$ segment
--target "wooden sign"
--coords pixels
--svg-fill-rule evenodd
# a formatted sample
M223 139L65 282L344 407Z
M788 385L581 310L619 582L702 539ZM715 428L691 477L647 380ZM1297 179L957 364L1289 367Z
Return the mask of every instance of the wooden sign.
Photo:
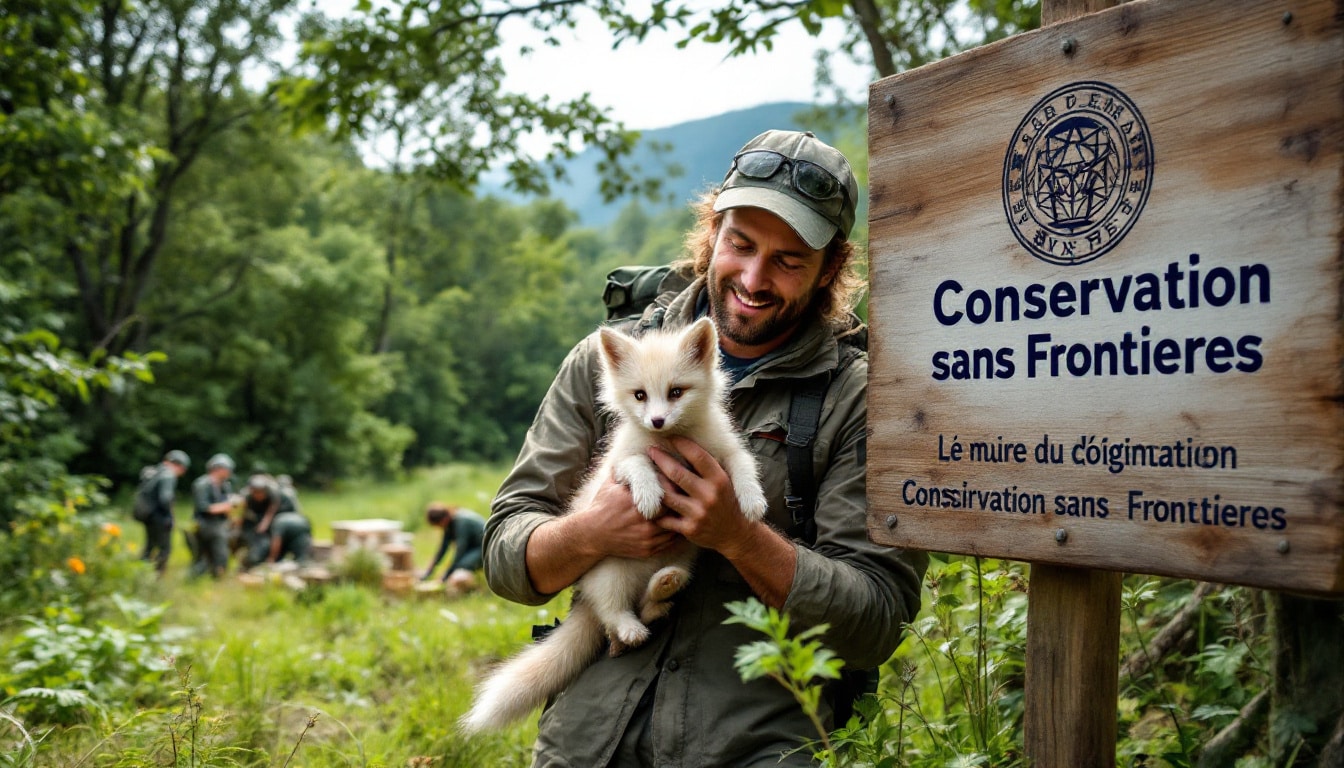
M1341 140L1344 136L1344 35L1332 0L1140 0L1019 36L874 83L870 90L870 255L869 526L874 540L896 546L1325 593L1344 593L1344 263L1341 259Z

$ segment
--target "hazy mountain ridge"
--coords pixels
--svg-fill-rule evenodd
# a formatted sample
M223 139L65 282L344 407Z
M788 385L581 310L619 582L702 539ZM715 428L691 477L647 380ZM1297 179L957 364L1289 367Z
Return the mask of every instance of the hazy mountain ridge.
M633 155L626 161L638 176L662 177L666 207L683 205L700 193L721 181L738 149L753 137L770 128L804 129L797 118L815 105L804 102L781 102L767 104L661 128L643 131ZM551 197L561 200L578 213L582 226L605 227L633 199L627 196L606 204L601 198L597 151L587 150L563 165L569 177L568 182L552 184ZM481 191L512 199L519 199L516 195L488 185ZM658 210L665 206L643 201L647 209ZM824 131L817 134L825 139Z

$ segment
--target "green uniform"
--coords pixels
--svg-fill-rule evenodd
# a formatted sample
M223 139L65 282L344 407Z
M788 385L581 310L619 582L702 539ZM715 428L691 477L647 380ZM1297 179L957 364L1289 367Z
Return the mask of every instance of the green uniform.
M249 568L265 561L269 555L271 531L259 531L258 527L269 514L272 518L282 512L297 512L296 500L292 495L283 493L278 484L268 480L263 494L258 499L249 488L245 495L241 527L241 535L246 548L243 564L243 568Z
M150 504L152 510L144 523L147 539L140 559L154 562L156 568L159 572L163 572L171 555L172 545L172 533L174 521L172 509L177 481L177 475L165 461L156 466L152 480L148 488L144 489L145 497L144 501Z
M197 532L198 558L191 569L194 576L209 572L218 578L227 571L229 551L228 542L230 522L226 514L210 514L208 510L211 505L228 500L233 493L232 482L227 479L216 486L211 477L208 473L197 478L192 484L192 493L195 519L198 525Z
M279 539L279 550L275 561L283 560L288 554L301 564L308 560L312 539L310 521L298 511L286 510L277 514L272 521L270 528L270 539Z
M444 529L439 548L428 568L422 576L422 580L428 580L449 549L450 545L455 546L454 557L443 573L442 580L446 582L453 571L460 569L475 571L481 569L483 555L482 546L484 534L485 520L473 510L459 509L452 513L452 520Z
M754 595L742 577L720 554L706 550L699 553L690 583L675 599L673 614L655 626L647 644L612 659L603 653L541 716L534 767L593 768L647 764L700 768L811 764L806 751L780 758L817 734L790 693L771 679L743 683L733 665L735 649L762 637L742 625L725 625L725 603ZM902 624L916 616L927 556L870 543L866 528L866 412L867 360L864 354L838 374L828 389L812 454L817 481L816 542L810 549L798 543L793 585L784 605L796 629L828 623L823 641L851 667L870 668L887 661L900 641ZM510 600L538 606L554 596L535 592L527 572L524 552L533 529L557 516L582 481L606 426L595 398L599 365L595 333L580 343L566 359L535 419L514 468L501 487L485 530L485 572L491 589ZM770 507L768 521L786 531L792 522L784 502L788 474L784 441L791 395L799 380L837 368L840 348L834 331L814 322L778 351L749 367L731 390L731 411L757 458ZM703 278L677 296L659 297L667 306L664 326L678 329L694 321Z

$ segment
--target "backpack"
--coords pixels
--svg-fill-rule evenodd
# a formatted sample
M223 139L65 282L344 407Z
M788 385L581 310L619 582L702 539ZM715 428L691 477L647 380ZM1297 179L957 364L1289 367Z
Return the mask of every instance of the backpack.
M140 471L138 485L134 496L133 507L133 516L136 521L144 523L150 520L157 508L156 496L158 487L159 465L147 465Z
M818 430L822 408L830 382L867 349L867 329L857 317L852 317L850 332L842 337L840 360L835 369L802 381L795 389L791 399L785 440L788 481L785 503L792 516L792 526L785 534L803 541L810 549L815 543L817 530L815 522L816 488L811 449ZM663 293L690 285L689 277L666 266L623 266L612 270L607 276L603 297L608 323L640 316ZM876 694L880 676L879 668L855 669L844 667L839 678L825 685L826 695L833 708L835 727L844 726L855 712L854 705L863 694ZM661 307L644 325L662 325ZM542 636L553 627L536 627L533 634Z

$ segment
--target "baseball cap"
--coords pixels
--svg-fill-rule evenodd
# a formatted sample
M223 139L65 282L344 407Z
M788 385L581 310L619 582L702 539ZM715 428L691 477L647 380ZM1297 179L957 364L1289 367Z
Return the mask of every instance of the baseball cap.
M766 210L782 219L812 248L823 249L837 233L847 237L854 223L858 186L849 162L841 152L818 139L811 132L769 130L752 139L736 154L713 206L716 212L742 207L753 207Z
M206 470L211 470L220 467L224 467L233 472L235 466L234 462L227 454L221 453L217 453L209 458L206 465Z
M170 450L165 455L164 460L170 462L175 463L185 468L190 468L190 458L186 453L180 450Z

